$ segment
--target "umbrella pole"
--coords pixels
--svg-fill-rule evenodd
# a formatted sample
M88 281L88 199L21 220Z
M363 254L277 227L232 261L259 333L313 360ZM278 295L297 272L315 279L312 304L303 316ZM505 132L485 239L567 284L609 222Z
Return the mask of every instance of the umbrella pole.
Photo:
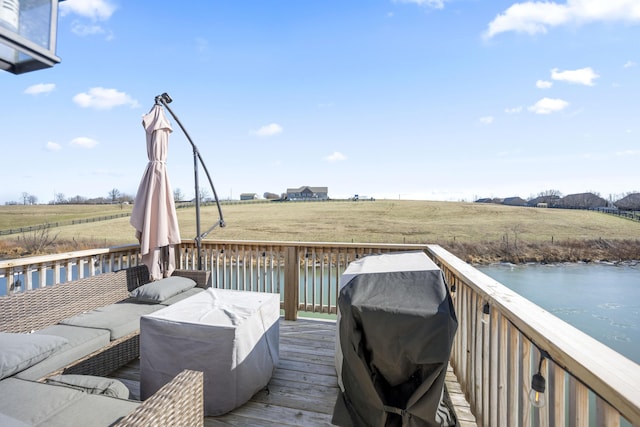
M198 270L202 270L201 249L201 240L213 230L217 226L224 227L225 224L218 196L207 168L195 144L178 118L168 105L172 100L168 93L164 93L155 97L156 104L160 103L167 109L178 124L192 146L194 159L194 169L196 208L196 228L197 236L195 237L197 252L197 266ZM207 177L213 193L217 207L219 216L219 221L205 233L201 233L200 222L200 201L198 171L198 160L203 168Z
M201 250L201 239L200 216L200 200L199 185L198 170L197 151L194 145L193 149L194 165L195 198L196 220L196 231L197 235L196 239L197 257L197 269L202 271Z

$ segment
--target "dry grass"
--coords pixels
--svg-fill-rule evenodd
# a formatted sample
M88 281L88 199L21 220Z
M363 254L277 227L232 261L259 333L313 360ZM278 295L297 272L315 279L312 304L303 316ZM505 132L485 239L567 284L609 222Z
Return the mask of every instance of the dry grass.
M3 230L28 226L67 221L78 219L83 219L131 212L132 205L37 205L33 206L29 205L17 205L7 206L0 206L0 230Z
M640 223L596 212L573 210L526 208L497 205L453 202L377 200L356 202L342 201L329 202L241 203L222 205L227 227L214 229L209 235L209 239L377 243L437 243L468 261L508 260L518 262L531 260L541 262L563 259L609 259L615 257L626 259L639 251L635 246L640 244ZM80 248L135 243L134 232L127 217L108 221L59 227L55 229L59 239ZM59 206L55 214L49 207L32 206L29 220L38 222L38 210L44 208L40 223L53 222L55 218L82 215L86 217L110 214L101 206L99 214L83 206ZM192 239L196 234L195 209L191 207L177 210L183 239ZM217 210L211 206L201 208L201 230L206 230L217 221ZM0 207L0 218L4 217L6 209L15 207ZM108 207L115 213L121 213L120 206ZM0 229L6 228L4 220L0 220Z

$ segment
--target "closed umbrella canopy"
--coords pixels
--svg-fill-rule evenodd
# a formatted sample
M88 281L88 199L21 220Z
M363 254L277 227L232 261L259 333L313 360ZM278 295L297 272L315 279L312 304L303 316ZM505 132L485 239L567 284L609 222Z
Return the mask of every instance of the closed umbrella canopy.
M166 168L169 138L172 129L161 105L156 104L148 114L144 115L142 123L146 133L147 153L149 161L139 186L131 216L130 223L136 230L136 236L140 243L140 249L143 263L148 267L152 280L157 280L170 276L175 269L175 256L174 245L181 243L180 235L173 195Z

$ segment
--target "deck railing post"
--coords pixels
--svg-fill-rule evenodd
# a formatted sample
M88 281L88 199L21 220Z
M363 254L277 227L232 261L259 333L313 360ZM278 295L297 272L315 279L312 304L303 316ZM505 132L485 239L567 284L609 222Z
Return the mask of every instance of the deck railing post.
M297 320L297 314L299 302L299 276L300 272L299 253L299 248L296 246L290 246L286 248L284 272L284 302L285 320Z

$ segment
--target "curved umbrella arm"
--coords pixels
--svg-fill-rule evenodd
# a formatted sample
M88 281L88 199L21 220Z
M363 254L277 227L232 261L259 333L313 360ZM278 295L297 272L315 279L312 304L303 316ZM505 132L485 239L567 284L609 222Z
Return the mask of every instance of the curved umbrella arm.
M168 105L172 100L167 93L163 93L162 95L156 96L155 101L161 103L169 111L180 127L192 146L193 150L204 170L212 190L216 204L219 216L218 222L204 233L199 234L196 238L200 240L207 236L216 226L224 227L226 225L224 219L219 199L208 170L197 147L178 118ZM196 200L199 200L199 194L195 194Z

